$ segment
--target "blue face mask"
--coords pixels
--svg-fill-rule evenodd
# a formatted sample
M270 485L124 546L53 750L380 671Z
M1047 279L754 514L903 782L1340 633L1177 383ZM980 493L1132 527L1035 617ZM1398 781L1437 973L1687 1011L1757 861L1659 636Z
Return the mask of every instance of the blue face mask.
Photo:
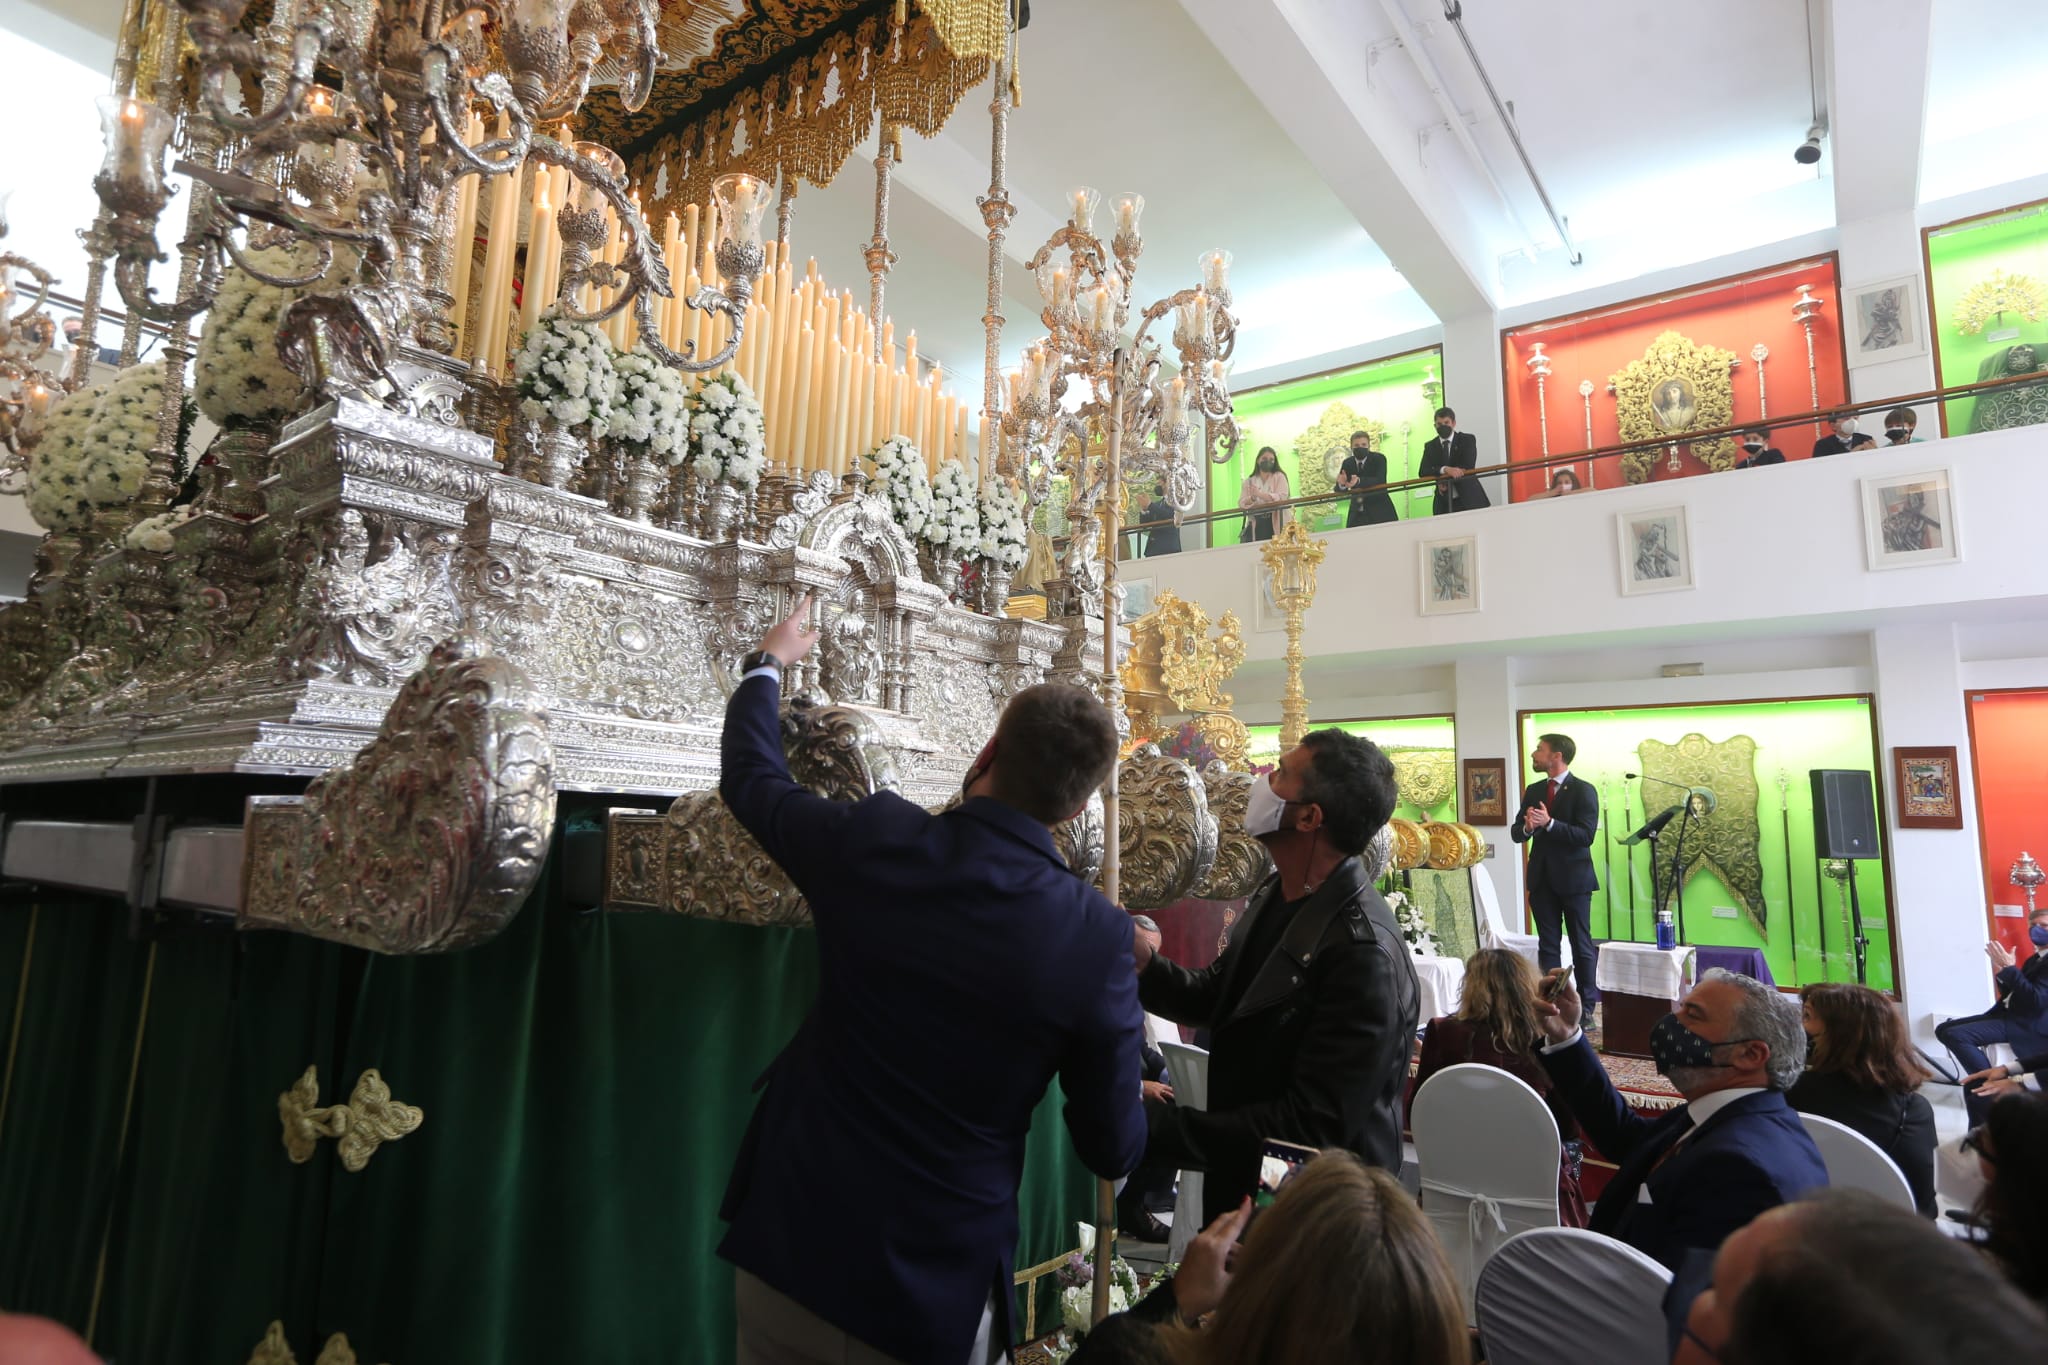
M2029 934L2030 940L2037 948L2048 949L2048 925L2037 925L2030 926Z
M1685 1026L1675 1014L1667 1014L1653 1026L1648 1040L1656 1071L1665 1076L1678 1069L1706 1069L1729 1066L1714 1060L1714 1048L1728 1044L1716 1044ZM1731 1043L1749 1040L1726 1040Z

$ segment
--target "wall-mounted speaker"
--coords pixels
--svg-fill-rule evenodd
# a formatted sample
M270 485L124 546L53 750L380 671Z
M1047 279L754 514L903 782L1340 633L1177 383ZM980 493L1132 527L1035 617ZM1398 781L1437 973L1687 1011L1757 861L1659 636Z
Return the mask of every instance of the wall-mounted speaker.
M1816 852L1818 858L1877 859L1880 851L1872 774L1866 771L1810 769Z

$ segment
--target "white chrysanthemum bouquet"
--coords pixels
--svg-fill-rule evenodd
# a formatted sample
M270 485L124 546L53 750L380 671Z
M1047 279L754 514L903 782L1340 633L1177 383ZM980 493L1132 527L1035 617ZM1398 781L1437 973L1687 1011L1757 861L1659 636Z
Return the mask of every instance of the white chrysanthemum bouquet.
M222 427L284 421L304 409L303 381L279 357L276 337L283 312L302 291L271 285L237 267L229 271L206 319L197 350L193 393L201 412ZM246 253L254 264L270 274L284 276L304 274L316 261L310 250L279 246L259 249Z
M979 510L981 525L980 556L996 569L1013 572L1023 565L1028 551L1028 529L1023 501L1010 480L1002 478L990 478L979 491Z
M982 537L978 492L973 477L958 459L949 459L940 466L932 488L932 512L924 531L924 539L936 551L953 558L965 558L979 553Z
M891 436L865 457L874 465L876 492L889 507L893 521L914 544L922 537L932 516L933 496L921 454L909 437L900 434Z
M689 389L683 375L638 346L632 351L617 353L613 359L616 383L605 421L611 439L623 443L635 456L647 456L671 466L682 464L689 450Z
M600 438L607 434L606 420L615 399L616 376L611 343L594 324L568 321L551 308L525 337L514 359L514 375L521 398L520 411L531 419L541 419Z
M751 387L737 375L728 371L702 379L688 397L689 425L688 445L691 477L705 484L724 482L749 490L755 488L766 466L764 413Z
M40 525L53 532L74 533L86 529L96 508L86 494L84 437L104 389L96 387L78 391L60 400L50 411L28 461L26 496L30 515Z
M1083 1252L1092 1253L1095 1245L1095 1228L1082 1222L1080 1245L1085 1251L1071 1253L1055 1275L1060 1291L1063 1324L1067 1332L1077 1339L1087 1333L1092 1324L1093 1282L1095 1267ZM1139 1300L1141 1293L1135 1272L1123 1257L1112 1254L1110 1265L1109 1313L1125 1312Z

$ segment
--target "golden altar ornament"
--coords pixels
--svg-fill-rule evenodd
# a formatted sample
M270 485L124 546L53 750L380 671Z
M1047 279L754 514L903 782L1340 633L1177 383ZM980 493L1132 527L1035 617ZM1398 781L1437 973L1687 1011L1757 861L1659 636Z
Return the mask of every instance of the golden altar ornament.
M1230 714L1235 699L1221 688L1242 662L1244 650L1240 624L1234 612L1226 611L1217 623L1217 634L1211 638L1209 616L1199 604L1162 590L1153 609L1131 625L1131 646L1119 670L1133 735L1141 739L1163 737L1168 714L1192 714L1198 731L1228 767L1243 766L1250 738L1242 723Z
M1280 746L1283 751L1297 746L1308 725L1308 701L1302 683L1301 621L1317 592L1317 570L1327 551L1326 543L1310 537L1299 520L1291 520L1262 547L1261 559L1270 577L1270 589L1275 603L1284 615L1287 635L1286 658L1287 673L1283 692Z
M1608 389L1615 399L1621 440L1669 446L1675 460L1677 442L1689 444L1693 455L1711 470L1731 469L1738 451L1733 439L1725 436L1687 442L1685 432L1727 426L1733 422L1733 372L1740 362L1732 352L1698 344L1671 329L1658 335L1641 356L1608 378ZM1663 450L1654 448L1631 451L1620 458L1628 483L1646 483Z

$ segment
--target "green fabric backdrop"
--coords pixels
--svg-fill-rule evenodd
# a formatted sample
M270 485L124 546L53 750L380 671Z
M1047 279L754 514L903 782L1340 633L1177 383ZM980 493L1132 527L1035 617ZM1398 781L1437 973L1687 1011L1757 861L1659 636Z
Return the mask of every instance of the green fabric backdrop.
M552 861L532 902L495 942L445 958L383 958L287 935L188 931L149 946L128 941L125 909L104 899L41 897L9 1104L0 1135L0 1308L53 1315L85 1331L103 1242L108 1251L94 1347L124 1365L243 1361L275 1318L304 1362L337 1330L367 1362L718 1362L732 1357L731 1269L716 1257L718 1200L753 1101L751 1085L809 1007L817 968L808 930L750 928L664 916L587 914L561 903ZM397 1099L425 1110L419 1131L378 1151L362 1174L345 1173L329 1140L306 1165L291 1165L281 1144L276 1099L309 1064L319 1066L320 1104L345 1101L364 1068L378 1068ZM1035 1264L1074 1244L1073 1222L1089 1215L1092 1186L1063 1133L1056 1087L1040 1108L1027 1163L1018 1265ZM18 892L0 903L0 1029L10 1026L33 901ZM124 1157L116 1161L146 975L150 989ZM1045 1289L1040 1322L1057 1311Z

